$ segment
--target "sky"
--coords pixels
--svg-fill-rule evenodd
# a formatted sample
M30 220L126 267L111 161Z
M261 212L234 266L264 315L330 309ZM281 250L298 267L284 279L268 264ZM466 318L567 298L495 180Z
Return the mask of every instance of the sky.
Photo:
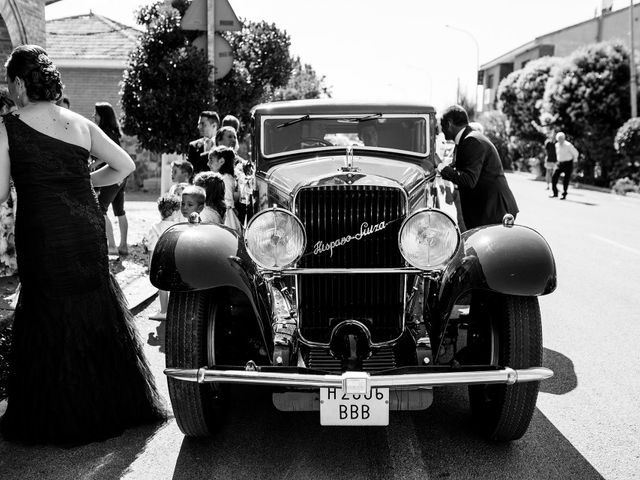
M286 31L291 40L290 52L312 66L330 88L333 98L347 100L398 100L428 102L440 109L455 102L458 87L474 98L477 64L481 65L539 36L592 18L602 5L602 0L275 0L228 0L238 17L254 21L267 21ZM45 8L46 20L93 12L129 25L135 25L134 11L141 5L153 3L157 0L61 0ZM613 0L613 10L629 6L629 0ZM636 15L640 15L638 4Z

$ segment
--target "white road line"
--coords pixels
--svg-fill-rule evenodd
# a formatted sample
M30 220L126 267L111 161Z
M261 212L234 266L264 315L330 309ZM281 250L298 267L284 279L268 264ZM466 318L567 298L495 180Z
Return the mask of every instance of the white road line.
M630 252L640 256L640 250L629 247L609 239L600 236L595 234L590 234L591 237L610 244L622 249Z

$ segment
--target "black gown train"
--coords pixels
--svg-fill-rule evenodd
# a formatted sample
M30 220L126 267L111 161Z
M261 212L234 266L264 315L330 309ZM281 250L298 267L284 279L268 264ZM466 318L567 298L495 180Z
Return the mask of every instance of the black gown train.
M160 420L165 414L122 292L109 270L104 218L91 185L88 166L89 152L84 148L49 136L34 129L14 115L2 116L8 133L12 176L18 195L15 234L19 277L22 285L14 320L7 409L0 425L4 438L32 443L83 443L115 436L128 427Z

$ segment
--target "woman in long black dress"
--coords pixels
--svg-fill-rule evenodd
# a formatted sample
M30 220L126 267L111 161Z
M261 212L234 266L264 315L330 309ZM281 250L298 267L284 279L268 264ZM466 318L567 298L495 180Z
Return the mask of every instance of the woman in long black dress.
M33 44L15 48L6 64L9 91L19 108L17 113L5 115L0 123L0 202L8 197L10 175L17 189L16 242L19 274L22 288L15 312L7 409L0 425L6 439L42 443L82 443L116 436L128 427L161 419L164 415L156 389L122 293L109 271L104 219L93 188L116 183L134 170L134 164L127 154L103 133L98 126L78 114L54 105L62 90L60 75L42 48ZM89 173L88 162L91 154L107 164L93 173Z

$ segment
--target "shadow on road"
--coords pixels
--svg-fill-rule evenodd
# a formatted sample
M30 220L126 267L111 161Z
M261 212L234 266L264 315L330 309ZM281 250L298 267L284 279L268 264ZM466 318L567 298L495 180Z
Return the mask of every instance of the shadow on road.
M39 480L86 479L120 479L132 463L144 449L147 442L163 424L127 430L122 436L101 442L97 442L78 447L66 448L51 446L33 446L7 442L0 439L0 477L4 480L20 480L35 479Z
M166 321L158 321L158 324L156 328L156 332L149 332L147 342L150 345L159 347L159 353L165 353L165 341Z
M558 395L562 395L570 392L576 388L578 384L573 362L569 358L558 352L551 350L545 348L543 352L543 366L550 369L554 372L554 377L541 382L540 391L546 393Z
M173 480L197 478L274 479L298 478L329 479L346 478L355 479L419 478L508 479L554 478L575 479L599 479L603 478L540 411L536 410L530 429L523 439L509 444L492 443L479 436L471 427L465 388L445 388L437 391L434 406L423 412L391 412L391 425L387 427L350 428L344 427L320 427L318 412L283 413L272 408L268 390L257 387L233 388L228 420L211 438L199 439L184 438L173 474Z

